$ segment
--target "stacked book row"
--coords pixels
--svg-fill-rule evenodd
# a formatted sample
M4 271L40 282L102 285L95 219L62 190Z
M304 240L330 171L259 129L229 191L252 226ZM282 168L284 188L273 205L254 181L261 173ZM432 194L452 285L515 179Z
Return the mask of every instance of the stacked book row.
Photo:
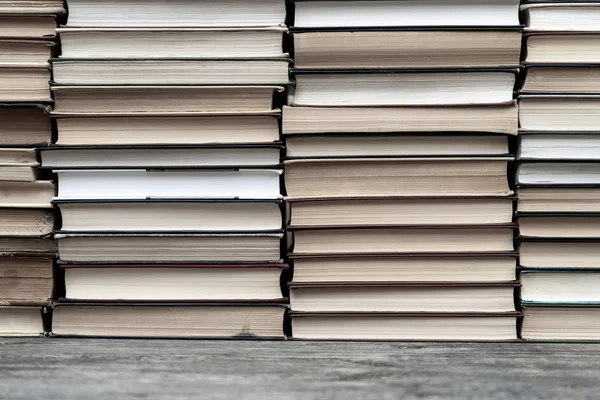
M58 29L63 53L52 61L55 107L52 113L58 132L56 144L41 151L42 166L58 174L58 193L54 201L60 211L61 224L55 235L65 289L53 306L52 334L57 336L196 337L282 338L286 297L282 294L281 275L287 268L281 258L282 210L279 121L281 97L288 83L288 57L282 50L286 11L284 0L203 2L183 2L174 8L169 1L127 2L95 2L70 0L67 25Z
M529 1L521 7L526 27L524 62L525 68L524 84L520 92L520 113L521 135L518 176L519 194L518 213L520 229L520 256L522 288L521 301L524 308L522 338L526 340L598 340L600 336L600 251L600 78L600 27L600 2L557 2Z
M43 314L53 298L53 266L57 248L51 237L54 225L54 215L51 203L54 192L54 185L48 174L40 173L36 148L52 142L52 131L49 113L52 103L49 87L50 67L48 63L55 46L55 28L65 12L62 1L49 0L42 2L0 2L0 331L4 335L28 336L41 334L49 328L43 324Z
M518 131L518 113L513 94L520 58L519 0L497 2L462 1L440 11L440 1L334 1L295 1L292 33L294 44L293 90L283 111L282 132L286 142L285 181L289 211L288 242L293 270L290 292L292 335L295 339L446 340L517 340L517 313L514 300L517 279L513 213L514 194L509 183L508 165L514 160L512 139Z

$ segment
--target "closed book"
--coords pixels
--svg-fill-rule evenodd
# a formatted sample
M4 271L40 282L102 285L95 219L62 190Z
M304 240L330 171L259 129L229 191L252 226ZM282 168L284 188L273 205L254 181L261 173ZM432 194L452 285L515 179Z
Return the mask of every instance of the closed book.
M71 337L152 338L204 338L237 339L285 339L283 318L287 307L283 304L271 303L184 303L180 304L162 303L120 303L116 302L100 303L83 303L59 302L54 304L52 332L53 336Z
M366 341L422 341L511 342L518 341L517 334L517 318L522 315L518 312L496 313L375 313L368 312L362 313L351 312L347 313L313 312L308 313L300 312L291 312L293 338L301 340L343 340Z
M102 302L103 301L129 301L175 302L196 301L212 302L219 301L261 301L284 302L280 284L281 272L289 267L284 264L170 264L133 264L109 265L61 264L64 271L66 292L64 297L69 300Z
M290 285L290 308L296 312L510 312L515 311L514 298L514 289L519 285L515 283L476 283L442 282L438 283L426 282L422 283L410 282L306 282L300 283L292 281Z
M219 27L210 28L170 27L107 27L103 28L93 27L81 27L75 28L69 26L57 29L61 43L61 57L70 58L112 58L116 57L129 58L187 58L218 57L239 58L262 57L284 57L282 46L284 34L288 31L284 26L227 28Z
M157 262L170 263L189 263L208 262L231 263L280 263L280 243L283 235L279 232L247 233L136 233L132 232L124 233L59 233L55 235L60 260L65 262L94 263L153 263Z
M469 67L512 67L520 65L521 33L518 29L510 30L426 29L414 28L410 30L356 30L352 29L324 31L292 31L294 42L294 67L299 68L396 68Z
M187 170L152 170L129 169L125 170L57 170L58 180L58 200L74 199L135 199L158 198L257 198L262 199L267 198L276 199L281 197L280 184L279 180L281 171L277 170L243 169L205 170L201 169Z

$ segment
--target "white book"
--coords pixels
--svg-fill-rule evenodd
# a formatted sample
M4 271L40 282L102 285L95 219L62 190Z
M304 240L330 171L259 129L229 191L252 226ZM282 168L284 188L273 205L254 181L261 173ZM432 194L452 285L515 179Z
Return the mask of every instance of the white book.
M179 85L211 85L283 85L289 82L288 64L289 60L285 58L278 59L232 60L185 59L132 59L112 60L92 59L78 60L56 59L52 61L53 77L56 84L98 85Z
M124 167L160 167L235 166L277 166L280 162L280 147L202 147L198 148L188 147L160 148L155 147L137 148L126 147L116 148L73 148L63 147L59 148L48 147L39 149L42 167L58 169L69 168Z
M280 57L284 56L282 48L283 35L288 30L284 27L246 28L85 28L65 27L57 29L60 39L63 58L201 58L223 58Z
M69 12L68 25L78 27L187 27L227 27L270 26L284 24L286 16L286 6L284 0L146 0L142 3L136 0L68 0Z
M224 198L275 199L281 197L280 184L280 170L145 170L127 169L129 170L57 170L58 180L58 200L73 199L135 199L158 198Z
M553 160L600 160L600 136L593 134L569 134L554 133L550 134L534 134L522 135L519 151L520 159L542 160L546 159Z
M519 0L445 0L363 1L295 1L295 18L294 27L305 28L334 27L383 27L420 26L515 26L519 25Z
M77 201L57 202L62 222L61 231L93 232L98 231L224 231L232 232L249 231L269 231L282 229L282 212L279 202L266 200L194 201L177 200L149 201L145 200L135 201L126 200L120 201L101 201Z
M600 163L573 163L575 162L561 163L541 162L539 163L524 163L520 165L517 171L517 183L521 184L538 185L563 185L600 184Z
M521 293L521 300L525 302L542 303L558 303L562 304L566 303L577 304L592 302L596 302L600 303L600 291L598 291L598 282L600 279L600 273L591 271L550 271L546 270L538 271L529 270L521 272L520 279L522 284Z
M539 32L556 31L571 31L575 32L588 31L597 31L600 23L600 3L584 2L579 2L575 0L571 2L560 3L544 0L545 1L534 2L530 1L521 7L527 26L526 30Z
M409 105L460 105L483 104L508 104L513 102L513 93L515 82L515 73L510 71L498 72L488 71L484 72L390 73L346 73L342 74L320 73L305 74L298 71L295 76L296 86L290 99L290 104L300 106L386 106Z

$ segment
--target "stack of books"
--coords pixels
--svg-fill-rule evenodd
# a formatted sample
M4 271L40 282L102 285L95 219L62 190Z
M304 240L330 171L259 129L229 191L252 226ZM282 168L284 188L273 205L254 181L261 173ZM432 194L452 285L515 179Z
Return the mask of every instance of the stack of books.
M289 242L294 275L290 287L292 334L295 339L388 340L517 340L514 294L516 285L516 255L514 250L513 195L507 175L507 165L513 160L508 139L518 133L517 110L513 94L521 46L517 0L421 1L296 1L293 29L295 87L283 112L283 134L286 141L285 182L290 209Z
M172 0L130 1L70 0L67 26L59 29L63 55L53 61L53 92L56 104L53 114L58 128L58 143L41 154L42 164L58 174L58 193L55 202L60 210L62 225L55 235L65 284L64 298L54 305L52 333L59 336L192 337L283 338L284 298L279 277L287 267L281 260L281 240L283 235L278 101L288 83L288 58L282 51L286 11L284 0L246 0L202 1Z
M519 152L520 163L517 174L518 186L518 213L521 238L520 250L521 276L523 286L521 296L524 312L522 338L528 340L600 340L600 52L600 2L530 1L522 6L527 28L525 57L524 61L526 74L520 96L521 142Z
M24 336L39 335L45 332L42 313L53 297L53 265L56 251L55 244L51 237L54 221L51 202L54 192L54 184L38 172L38 160L35 148L49 143L52 139L51 121L48 114L52 100L49 91L50 70L48 61L54 48L56 21L65 11L61 1L33 1L6 0L0 2L0 121L0 233L0 336Z

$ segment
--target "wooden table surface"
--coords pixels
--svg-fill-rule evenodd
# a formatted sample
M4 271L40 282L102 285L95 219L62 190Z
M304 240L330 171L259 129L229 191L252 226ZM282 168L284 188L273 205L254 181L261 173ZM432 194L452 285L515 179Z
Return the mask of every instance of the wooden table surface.
M600 344L450 344L428 343L348 343L156 340L38 339L16 339L0 339L0 399L84 399L88 400L137 399L300 399L304 400L349 399L525 399L600 399Z

